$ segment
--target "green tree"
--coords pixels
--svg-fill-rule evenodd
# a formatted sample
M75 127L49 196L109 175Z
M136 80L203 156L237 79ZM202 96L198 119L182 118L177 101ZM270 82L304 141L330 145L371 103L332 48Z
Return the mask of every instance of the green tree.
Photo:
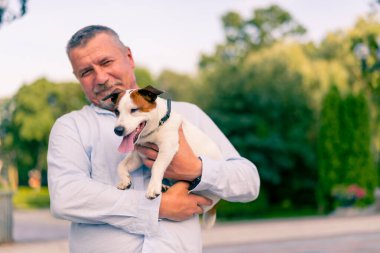
M0 7L0 26L3 24L1 23L10 22L25 15L27 11L27 0L19 0L20 7L16 12L12 7L12 5L9 5L8 1L2 1L2 3Z
M154 85L154 83L152 75L148 69L143 67L136 67L134 73L135 71L136 80L138 85L142 88L148 85Z
M169 70L165 70L161 72L156 81L157 87L167 92L169 96L173 99L180 101L194 102L198 99L194 96L199 88L194 78L189 75L177 73Z
M5 149L5 143L7 131L10 127L11 121L11 116L13 109L13 105L11 99L6 98L4 99L0 99L0 188L5 187L4 184L8 184L10 180L2 181L5 180L4 178L8 179L8 171L9 165L11 162L13 155L14 157L14 152L7 152Z
M202 93L197 95L199 104L204 107L242 155L254 162L258 167L262 183L262 191L267 199L260 201L262 208L280 206L284 208L301 207L316 207L315 189L317 178L315 162L315 111L316 103L312 93L314 86L319 85L320 80L327 79L324 70L329 68L326 63L312 63L305 53L305 49L296 43L288 43L288 38L296 38L307 32L289 13L278 6L274 5L261 9L256 9L251 17L244 19L238 13L230 12L223 16L223 23L225 30L225 42L217 46L213 54L202 56L199 64L200 70L199 77L202 82ZM317 73L316 66L320 69Z
M5 147L9 152L14 152L14 163L18 169L21 184L26 184L28 179L28 170L35 169L42 171L46 171L46 156L49 133L54 121L60 116L65 113L79 108L85 104L85 99L79 85L74 83L57 84L52 83L45 79L39 79L31 84L22 86L14 97L12 102L14 105L14 110L12 113L11 122L6 130Z
M362 92L357 95L352 93L348 93L345 98L340 95L338 89L333 85L323 100L320 118L320 128L318 138L318 163L319 181L318 194L321 211L331 211L334 207L334 200L331 195L335 186L342 185L347 185L356 184L364 188L368 193L366 198L362 200L362 204L368 204L373 202L374 198L373 193L376 186L378 176L374 165L374 161L371 148L371 137L370 114L369 105L366 97Z
M294 206L317 206L314 191L316 184L315 152L313 147L315 132L314 124L315 116L307 90L304 86L302 72L291 65L288 58L281 54L273 47L252 53L247 58L243 66L237 67L233 65L220 65L217 71L205 73L207 92L203 98L206 103L206 110L242 155L254 162L258 167L262 183L262 188L267 194L270 204L281 204L287 207ZM295 54L293 58L298 58Z
M255 9L252 13L252 15L245 20L239 13L231 11L227 13L222 17L222 21L225 35L225 42L217 46L213 55L202 55L199 65L202 68L213 68L214 64L230 62L228 63L240 64L240 61L250 52L263 47L267 47L272 45L279 41L282 41L288 38L298 38L306 33L306 29L292 17L292 15L278 5L272 5L268 7Z
M227 41L227 43L231 43L237 46L243 46L249 49L256 49L259 47L271 45L279 40L289 37L299 36L306 33L306 29L293 18L289 12L277 5L272 5L266 8L259 8L254 10L251 17L245 20L237 12L229 12L222 17L222 20Z
M367 197L362 201L366 204L372 203L374 199L374 191L377 184L377 180L378 176L375 167L371 147L371 137L370 112L367 98L366 98L362 92L357 95L350 93L343 101L340 116L341 124L340 133L341 139L340 156L342 160L341 166L339 173L338 183L349 185L350 184L357 184L362 187L368 192Z
M339 118L340 113L341 97L338 88L332 85L322 102L322 106L320 114L319 124L318 143L317 147L318 153L318 171L319 177L318 196L318 200L320 211L323 212L332 209L332 200L331 191L334 184L340 180L340 171L342 167L342 159L340 151L341 144L340 135L341 125Z
M372 13L358 19L352 28L344 31L337 31L326 36L319 45L307 45L305 50L313 61L319 61L328 62L329 68L325 69L325 73L333 73L334 79L329 78L327 84L332 83L336 84L343 94L362 91L369 99L369 103L371 118L370 122L371 126L371 133L373 156L374 162L380 170L379 162L380 138L379 139L380 123L380 70L380 66L377 58L377 54L379 49L378 38L380 35L380 23L377 16ZM368 47L368 52L361 55L364 59L360 59L354 54L359 52L358 47L361 44ZM329 86L322 85L320 94L323 95Z

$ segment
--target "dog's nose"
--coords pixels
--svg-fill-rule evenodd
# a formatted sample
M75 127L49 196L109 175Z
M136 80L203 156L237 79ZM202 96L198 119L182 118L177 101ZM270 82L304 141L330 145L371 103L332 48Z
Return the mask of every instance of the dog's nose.
M123 126L118 126L114 128L114 131L116 135L121 136L123 135L124 131L125 130Z

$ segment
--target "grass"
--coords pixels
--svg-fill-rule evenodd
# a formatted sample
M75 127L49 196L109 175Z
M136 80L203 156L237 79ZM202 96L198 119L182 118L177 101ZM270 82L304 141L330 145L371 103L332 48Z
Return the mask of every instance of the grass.
M246 203L238 203L230 202L222 200L217 204L218 208L217 213L218 220L223 221L235 221L244 220L261 219L284 218L306 217L311 216L316 216L321 214L317 212L317 208L309 207L298 207L292 206L290 202L286 202L277 204L269 204L267 200L266 195L263 190L255 201Z
M18 191L14 193L13 200L13 204L16 209L32 209L45 208L49 208L50 204L50 200L49 196L48 189L47 187L42 187L40 191L37 191L29 187L23 186L18 187Z

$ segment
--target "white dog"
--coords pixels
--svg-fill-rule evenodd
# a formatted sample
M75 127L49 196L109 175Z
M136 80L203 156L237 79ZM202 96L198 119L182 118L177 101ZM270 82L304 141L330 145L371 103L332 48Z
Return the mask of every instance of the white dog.
M116 188L123 190L129 188L131 184L131 178L129 173L139 168L142 164L142 160L138 152L134 149L134 145L138 143L155 143L159 149L158 155L151 170L151 177L146 194L146 198L153 199L160 195L162 190L162 182L165 170L171 162L179 147L179 138L178 131L181 124L186 139L196 156L204 155L211 159L219 160L223 159L220 150L214 142L199 129L176 113L171 111L170 100L166 100L157 96L164 93L150 86L141 89L127 90L117 90L102 100L111 99L115 105L114 111L118 118L114 131L118 136L123 136L123 140L119 147L119 152L128 153L124 159L118 164L118 171L120 178L120 182ZM205 227L211 227L215 222L216 217L215 210L211 208L219 201L219 197L214 195L209 192L201 192L200 195L210 198L213 202L212 206L203 206L204 213L203 217Z

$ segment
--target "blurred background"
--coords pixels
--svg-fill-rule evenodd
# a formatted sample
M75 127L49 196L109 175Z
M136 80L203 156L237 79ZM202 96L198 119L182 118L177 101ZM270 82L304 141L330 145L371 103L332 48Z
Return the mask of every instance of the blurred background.
M84 26L92 24L106 25L116 30L124 43L131 47L137 65L136 74L139 86L151 84L168 92L172 98L195 103L208 113L243 156L256 163L261 179L261 193L256 201L245 204L221 202L217 212L219 221L326 215L345 209L377 212L376 190L379 186L380 152L380 2L371 0L304 1L300 0L278 1L263 0L177 1L172 0L114 1L94 1L0 0L0 57L1 61L0 92L0 191L13 193L13 204L16 209L49 208L46 174L47 170L46 157L48 137L54 121L63 114L80 108L87 102L74 76L65 53L65 44L73 33Z

